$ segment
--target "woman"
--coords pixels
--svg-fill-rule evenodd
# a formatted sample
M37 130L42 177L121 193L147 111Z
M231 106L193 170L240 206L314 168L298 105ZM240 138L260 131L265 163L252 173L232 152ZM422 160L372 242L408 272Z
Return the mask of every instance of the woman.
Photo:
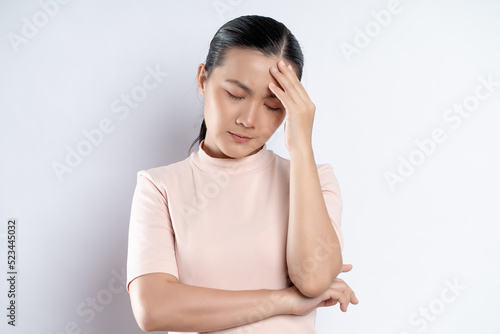
M253 15L236 18L222 26L213 38L205 64L199 64L197 78L199 91L204 97L204 118L198 139L199 149L183 161L139 172L131 210L127 267L127 285L135 318L144 331L169 331L235 333L315 333L316 307L335 305L338 300L344 313L349 303L358 304L355 294L343 280L336 278L341 271L349 271L352 266L342 264L342 237L340 226L342 203L338 183L330 164L315 165L311 142L313 119L315 108L301 84L303 57L298 41L283 24L267 17ZM285 119L285 144L290 153L290 161L281 157L266 148L266 142Z

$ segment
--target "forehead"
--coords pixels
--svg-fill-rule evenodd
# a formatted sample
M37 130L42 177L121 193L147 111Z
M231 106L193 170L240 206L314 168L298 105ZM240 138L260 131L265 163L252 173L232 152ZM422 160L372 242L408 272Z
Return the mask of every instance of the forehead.
M235 48L231 48L226 53L224 62L222 66L217 67L218 72L222 75L227 76L231 75L234 76L238 76L239 78L246 77L253 80L262 77L267 80L272 79L273 78L269 71L270 67L277 64L280 58L276 56L268 57L259 51L255 50Z

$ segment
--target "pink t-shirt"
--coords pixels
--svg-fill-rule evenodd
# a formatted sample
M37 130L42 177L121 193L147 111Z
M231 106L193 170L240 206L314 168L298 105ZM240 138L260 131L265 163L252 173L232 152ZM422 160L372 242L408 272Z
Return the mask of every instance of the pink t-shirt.
M165 166L139 171L137 175L137 183L132 202L128 244L127 273L127 291L132 280L141 275L157 272L168 273L176 277L180 283L197 286L229 290L280 289L290 286L286 261L286 244L289 209L289 193L290 161L267 149L266 145L255 154L237 159L212 158L202 149L204 141L198 145L198 150L182 161ZM273 333L304 334L315 333L316 309L304 316L279 315L238 327L217 331L210 333L245 333L262 334ZM330 164L317 164L319 178L328 212L343 249L343 239L340 227L341 221L342 202L339 185Z

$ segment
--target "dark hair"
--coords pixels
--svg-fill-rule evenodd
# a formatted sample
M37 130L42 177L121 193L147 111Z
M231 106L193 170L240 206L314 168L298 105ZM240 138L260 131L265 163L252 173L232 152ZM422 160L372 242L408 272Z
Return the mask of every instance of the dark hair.
M207 57L205 63L205 67L207 79L215 67L223 65L226 54L230 48L237 48L257 50L268 56L276 56L281 57L289 61L295 69L299 80L301 80L304 61L302 51L300 45L295 37L283 23L277 21L273 18L255 15L241 16L225 23L216 33L211 41ZM189 151L196 143L200 144L205 139L207 128L203 118L199 135L191 145Z

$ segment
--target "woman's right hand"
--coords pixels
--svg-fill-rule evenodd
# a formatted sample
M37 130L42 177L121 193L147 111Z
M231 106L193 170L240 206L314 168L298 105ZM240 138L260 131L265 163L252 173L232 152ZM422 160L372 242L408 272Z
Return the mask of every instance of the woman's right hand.
M291 314L298 315L305 315L309 313L317 307L325 307L335 305L338 301L340 304L340 309L346 313L349 303L356 304L359 302L353 290L342 279L336 278L325 292L317 297L306 297L294 286L284 289L289 297ZM341 272L346 272L352 270L352 265L348 264L349 265L343 265Z

